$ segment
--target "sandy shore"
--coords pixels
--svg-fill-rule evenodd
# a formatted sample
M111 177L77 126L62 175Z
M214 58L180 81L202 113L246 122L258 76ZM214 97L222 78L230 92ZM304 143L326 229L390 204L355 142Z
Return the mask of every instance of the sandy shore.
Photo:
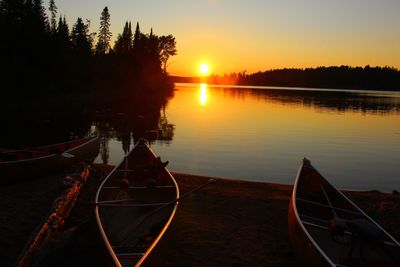
M21 251L34 230L46 217L53 206L54 200L62 193L65 188L62 183L63 176L52 176L28 181L24 181L20 183L0 187L0 249L0 266L12 266L15 262Z
M192 197L181 202L174 223L171 227L166 239L161 244L158 251L163 251L162 256L168 266L297 266L288 238L287 225L288 206L293 186L267 183L261 183L215 178L217 183L206 188ZM346 191L345 193L358 205L382 225L399 240L400 234L400 196L375 192L356 192ZM203 177L184 174L174 174L183 193L207 181L211 177Z
M287 226L287 212L292 186L242 181L216 178L217 182L209 186L180 202L177 214L165 237L159 245L157 252L162 264L166 266L295 266L296 261L288 241ZM53 201L63 189L60 179L48 179L41 181L37 180L27 183L0 188L0 198L2 202L0 213L1 223L0 228L1 266L9 266L13 264L35 226L41 222L50 209ZM396 238L400 238L400 195L375 192L352 192L348 191L347 195L366 212L384 226ZM90 203L101 180L111 167L96 165L97 171L85 188L78 202L66 224L66 228L77 226L83 222L91 221L94 206ZM174 173L182 194L206 182L211 178L184 174ZM84 261L81 257L92 257L98 253L92 250L93 255L85 251L77 257ZM53 254L53 260L60 258L61 254Z
M166 251L162 255L168 266L294 266L295 260L288 241L287 224L288 203L292 186L249 182L214 178L218 181L187 199L181 201L174 223L170 229L166 239L161 243L159 251ZM210 178L183 174L174 174L183 193L207 181Z

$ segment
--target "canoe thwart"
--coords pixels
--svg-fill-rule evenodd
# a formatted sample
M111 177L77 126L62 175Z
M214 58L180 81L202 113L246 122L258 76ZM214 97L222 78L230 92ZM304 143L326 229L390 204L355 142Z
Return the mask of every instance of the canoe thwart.
M145 186L129 186L128 189L149 189L149 187ZM158 189L167 188L169 189L172 188L176 187L172 185L168 186L170 185L166 186L157 186L151 189ZM122 187L118 186L106 186L102 187L102 189L119 189Z
M327 208L334 210L348 213L356 215L362 216L364 215L358 212L348 210L324 204L317 202L316 202L309 200L304 199L297 197L296 196L296 200L299 201L310 204L322 207Z
M135 204L113 203L97 203L97 205L99 205L109 207L151 207L162 206L170 204L171 203L153 203L139 204Z

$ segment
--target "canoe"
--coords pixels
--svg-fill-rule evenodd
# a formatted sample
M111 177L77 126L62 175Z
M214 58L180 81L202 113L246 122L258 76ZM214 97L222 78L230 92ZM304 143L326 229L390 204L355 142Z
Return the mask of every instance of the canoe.
M309 160L304 158L297 175L289 207L288 218L288 225L289 235L295 254L304 266L400 266L400 243L343 194L325 179L311 164Z
M50 145L46 146L29 148L21 150L3 150L0 154L0 184L8 184L17 182L25 179L42 176L51 173L62 171L74 164L81 161L92 160L98 155L100 143L98 136L94 136Z
M174 217L178 206L179 190L177 183L165 166L149 147L145 140L141 139L134 147L101 183L95 197L95 217L109 263L114 266L141 266L152 252L160 240L165 234Z

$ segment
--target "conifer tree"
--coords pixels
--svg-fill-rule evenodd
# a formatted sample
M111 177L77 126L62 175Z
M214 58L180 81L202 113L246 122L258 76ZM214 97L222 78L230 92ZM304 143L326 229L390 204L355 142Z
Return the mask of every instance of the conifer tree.
M131 22L126 22L124 27L123 30L122 34L119 34L117 39L115 43L114 49L117 54L128 54L132 49L132 37Z
M141 35L140 29L139 22L137 22L135 31L133 39L133 48L137 53L139 49L140 51L141 45L141 37L142 33Z
M48 31L49 27L46 14L45 12L45 8L43 6L42 0L33 0L33 9L34 21L32 21L36 24L37 30L39 30L44 33Z
M158 50L159 44L159 38L155 35L153 33L153 29L151 28L150 34L148 38L148 43L147 47L149 56L152 61L156 64L158 64L158 68L160 66L160 62L159 49Z
M72 46L73 50L77 52L79 54L85 56L89 56L91 55L92 45L92 38L89 32L89 23L85 24L82 19L83 18L78 18L76 22L73 27L71 35Z
M100 55L104 55L105 54L109 51L110 47L110 42L112 34L111 35L110 28L110 16L107 5L103 10L101 14L100 21L100 27L99 31L98 42L96 48L96 53Z
M50 16L50 30L54 33L56 30L57 25L56 25L57 7L54 0L50 0L49 6Z
M57 42L59 46L62 50L67 50L71 48L71 44L69 28L64 15L64 18L59 17L58 25L56 31L56 36Z
M124 41L125 39L125 46L128 52L130 52L132 50L133 46L133 35L131 27L131 22L129 21L125 36Z

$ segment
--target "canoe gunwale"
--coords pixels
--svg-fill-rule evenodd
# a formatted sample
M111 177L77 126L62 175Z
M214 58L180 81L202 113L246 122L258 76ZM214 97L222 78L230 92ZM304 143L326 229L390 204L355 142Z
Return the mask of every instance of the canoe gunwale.
M298 224L303 232L307 237L310 242L311 242L313 246L320 254L326 261L328 263L332 266L336 266L336 264L332 262L332 261L324 252L319 246L314 239L307 230L303 224L297 209L296 199L297 189L300 177L304 166L307 159L303 158L297 174L291 198L292 209L293 213L294 214Z
M141 258L135 265L136 266L140 266L152 251L157 244L165 233L166 232L174 217L179 203L179 201L176 201L174 205L173 211L171 213L167 222L160 233L157 237L156 239ZM179 199L180 195L179 189L178 185L176 181L170 172L166 169L166 170L168 174L172 180L176 187L176 199ZM150 147L150 151L155 155L151 149Z
M99 138L99 136L91 136L93 137L89 137L76 140L77 141L86 139L89 140L75 147L73 147L63 152L64 153L71 153L72 155L73 151L75 151L98 140Z
M296 222L313 246L326 261L329 265L334 266L338 265L332 261L319 246L318 244L311 235L305 227L306 222L303 223L303 221L300 217L304 215L300 215L297 209L297 201L305 201L301 198L297 198L297 192L299 181L301 177L303 169L306 163L310 165L309 167L318 173L322 180L331 186L336 192L339 195L353 208L356 210L354 212L340 209L339 208L331 207L342 211L349 212L356 214L366 219L375 226L383 232L386 238L390 239L393 243L385 242L385 244L393 246L400 247L400 243L393 237L381 226L370 217L362 210L347 197L344 193L339 190L332 184L325 179L311 164L306 158L303 158L297 174L291 198L291 203L290 208L295 216ZM325 205L319 204L325 206Z
M142 257L136 262L135 266L140 266L145 260L155 247L166 231L171 223L175 215L179 203L180 202L176 201L173 209L165 225L151 245L147 249L144 253L139 253ZM122 267L122 266L113 248L110 243L103 227L99 212L99 205L96 205L95 210L95 216L99 231L103 241L109 254L114 262L115 266ZM153 151L149 146L145 140L139 140L127 155L126 154L123 158L113 169L102 182L99 187L96 193L95 199L95 203L99 203L99 196L105 184L108 180L117 170L130 155L134 151L137 146L142 145L141 142L147 147L154 157L157 157ZM174 185L176 192L176 198L174 199L179 199L180 194L178 185L175 179L172 175L168 170L169 169L164 168L172 181Z
M100 233L100 234L107 249L115 265L116 266L120 267L122 266L119 261L113 250L111 245L108 240L101 222L98 207L99 209L98 205L96 205L95 210L95 214L96 222L98 226ZM107 180L111 177L117 169L132 152L136 147L137 143L128 154L124 156L122 160L118 163L101 183L96 193L95 199L95 203L97 203L99 198L100 192L102 189Z
M340 195L354 208L358 211L360 216L364 216L368 221L372 223L382 231L388 237L397 245L400 246L400 243L394 238L381 226L376 222L361 209L355 204L344 194L340 191L337 187L330 183L321 175L321 176L325 181L326 182L336 190L336 192ZM319 172L314 168L315 171Z
M16 160L11 160L0 162L0 166L3 165L3 166L11 164L16 164L26 162L36 161L45 159L49 158L53 158L56 157L57 154L53 153L55 154L51 154L43 156L26 159Z
M52 147L69 143L77 142L83 140L89 140L75 147L73 147L61 153L61 154L66 153L70 153L79 149L95 141L100 137L96 136L91 136L93 137L88 137L69 141L50 145L41 147L38 148L40 149L44 149ZM38 160L42 160L48 158L54 158L58 156L60 154L54 153L48 155L18 160L12 160L4 161L0 162L0 167L1 165L5 166L7 164L15 164L25 162L29 162Z

